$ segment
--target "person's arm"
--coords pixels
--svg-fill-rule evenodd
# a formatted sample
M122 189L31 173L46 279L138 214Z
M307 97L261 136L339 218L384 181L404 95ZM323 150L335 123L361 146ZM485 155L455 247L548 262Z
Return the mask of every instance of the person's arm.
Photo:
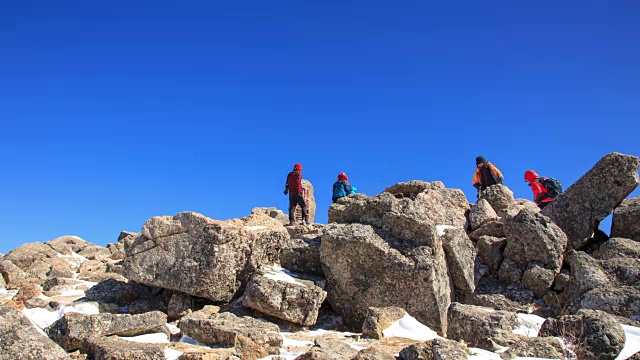
M284 195L287 195L289 191L289 176L287 176L287 179L285 185Z
M472 185L475 187L473 188L479 189L480 187L480 183L478 174L479 172L477 167L476 170L474 172L472 183Z
M497 167L494 166L496 165L491 164L491 169L496 177L499 183L502 183L503 179L503 175Z
M537 181L533 181L531 184L531 189L533 193L534 202L539 203L539 199L538 199L544 192L544 190L541 184Z

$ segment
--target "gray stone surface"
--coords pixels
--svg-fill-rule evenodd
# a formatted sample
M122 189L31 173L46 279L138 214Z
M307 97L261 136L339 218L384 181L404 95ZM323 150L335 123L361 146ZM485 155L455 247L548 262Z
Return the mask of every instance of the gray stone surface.
M522 284L527 288L532 290L535 297L539 299L542 298L551 287L555 279L556 273L539 265L531 262L523 274L522 280Z
M491 206L488 201L484 199L480 199L471 209L469 216L469 225L471 230L475 230L479 228L489 222L497 219L497 215L495 211Z
M475 289L475 262L476 252L472 242L468 237L465 231L461 229L453 228L455 229L446 229L442 238L443 248L445 252L447 265L450 277L455 293L456 298L461 299L467 299L472 295Z
M476 289L474 296L474 304L493 308L499 310L505 310L515 312L527 312L529 306L533 303L534 297L533 291L525 288L520 284L505 282L490 278L483 277L480 281Z
M93 244L89 244L77 254L91 260L104 261L111 258L111 252L108 248L101 246Z
M382 339L384 336L383 331L390 327L395 322L399 320L407 314L404 309L397 307L386 307L382 308L370 307L365 317L362 327L362 336L377 339Z
M353 360L396 360L396 356L393 355L385 351L374 346L372 346L365 349L359 351L353 358Z
M269 354L279 354L279 349L282 345L283 339L279 333L279 329L277 325L259 320L249 317L238 317L231 313L212 313L205 310L194 312L184 317L179 321L178 326L183 333L206 345L225 346L236 346L241 335L250 339L256 344L266 349Z
M186 212L173 216L155 217L147 221L142 229L142 235L133 242L125 246L127 256L124 261L125 276L140 283L173 290L216 301L230 301L249 280L251 276L260 266L277 262L280 249L289 235L282 224L266 215L254 214L242 219L226 221L217 221L196 213Z
M308 220L313 224L315 220L316 208L316 204L314 192L314 188L310 181L306 179L302 179L302 186L306 193L305 199L308 211Z
M576 353L579 359L610 359L614 359L618 356L625 344L625 333L620 325L614 317L602 311L586 310L581 310L575 315L571 315L563 316L558 319L549 318L543 324L540 331L540 336L559 336L569 338L571 343L576 347Z
M49 258L57 257L58 252L54 250L49 246L39 242L33 242L24 244L6 254L3 259L3 261L10 261L22 270L26 272L34 262L38 260L43 260Z
M83 345L83 351L89 355L94 359L107 360L165 360L165 344L143 343L129 341L113 337L98 336L93 338L89 338Z
M563 260L563 255L567 245L567 238L563 231L546 217L539 213L534 213L528 209L524 209L513 216L506 216L504 228L507 239L507 244L504 251L504 257L511 260L525 269L532 262L538 262L546 268L559 273Z
M358 351L352 348L348 345L342 342L334 340L328 340L320 338L316 338L313 347L305 353L295 359L298 360L338 360L351 359L357 355Z
M20 288L24 284L38 282L36 281L30 280L25 272L10 261L4 259L0 261L0 273L5 281L5 285L7 289L15 289Z
M481 236L477 242L477 254L478 258L482 264L487 265L490 274L494 274L498 271L503 260L503 252L507 242L505 238L500 238L488 236Z
M464 344L454 341L441 338L437 338L435 339L411 345L401 350L399 356L399 360L453 360L466 359L470 353L469 349Z
M55 239L45 242L45 244L51 247L55 251L64 255L71 255L73 252L78 253L90 244L90 243L77 236L62 236Z
M448 323L447 338L451 340L462 341L472 347L477 347L488 350L495 350L495 343L504 344L511 335L514 335L510 332L518 327L518 323L516 314L512 312L495 310L491 308L456 303L452 303L449 309L448 316Z
M573 251L568 254L568 262L572 270L568 290L570 294L568 309L569 313L575 313L581 309L589 309L606 311L611 314L627 317L640 313L640 289L637 284L640 277L640 264L636 258L619 256L609 259L597 259L581 251ZM624 247L618 242L614 242L601 256L607 257L611 252L621 254L625 253ZM613 250L613 246L619 250Z
M640 166L640 159L634 156L617 153L610 153L604 157L590 170L551 203L543 209L542 213L546 215L564 231L568 238L568 249L580 249L586 244L587 240L596 229L600 221L607 217L637 186L640 181L637 170Z
M283 225L289 224L288 215L274 207L257 207L252 209L251 213L254 214L260 213L265 214L281 223Z
M194 306L194 298L190 295L180 292L174 291L171 296L167 306L167 310L168 320L171 321L178 319L188 314L188 313Z
M328 294L320 288L309 281L297 280L293 280L295 283L275 279L267 273L261 272L253 275L245 291L243 301L244 306L287 321L300 324L307 326L314 325L317 319L319 309Z
M0 359L47 360L66 360L71 359L63 349L50 339L36 330L29 319L19 311L11 307L0 305Z
M514 200L513 192L507 187L501 184L497 184L489 187L482 192L481 198L487 201L495 211L500 216L502 211L509 207Z
M320 248L321 238L324 226L319 224L314 224L311 226L306 226L296 225L287 227L290 239L286 241L280 254L280 263L283 268L299 273L317 276L324 276L322 270L320 260Z
M446 314L450 300L450 290L444 253L439 236L434 235L432 247L418 241L400 240L382 231L376 232L373 227L359 224L331 224L326 227L321 246L320 253L323 270L327 278L327 298L333 309L339 313L348 325L356 329L361 327L369 307L379 307L396 306L404 309L419 321L441 334L446 331ZM394 232L402 234L402 228L396 228ZM413 234L421 231L414 228ZM384 192L384 197L392 195ZM390 201L399 201L392 197Z
M495 220L489 222L477 229L469 233L469 238L473 241L478 241L483 236L487 236L501 238L505 237L502 221Z
M377 227L382 228L383 216L388 213L400 213L407 214L411 212L419 212L422 219L427 219L435 225L452 225L459 228L466 228L466 212L471 208L462 190L445 188L441 182L411 181L397 184L387 188L384 192L376 196L371 197L361 194L354 195L340 199L337 204L333 204L329 210L329 223L359 223L371 225Z
M499 280L514 283L520 283L525 270L525 269L510 259L504 259L501 264L499 269L497 273Z
M501 355L503 359L511 359L529 357L541 359L564 359L563 348L559 340L554 337L547 336L545 337L521 338L509 345L509 348L503 353Z
M145 314L135 315L122 314L118 315L105 313L90 315L79 313L68 313L45 330L49 337L69 352L80 349L86 339L95 336L107 336L111 335L128 336L134 336L152 333L162 332L169 333L166 324L167 319L166 315L160 312L150 312Z
M598 250L594 252L593 257L600 260L613 260L621 258L625 258L640 259L640 241L636 241L622 238L611 238L600 246Z
M611 229L611 237L629 238L636 241L640 241L640 197L631 198L623 200L614 210Z

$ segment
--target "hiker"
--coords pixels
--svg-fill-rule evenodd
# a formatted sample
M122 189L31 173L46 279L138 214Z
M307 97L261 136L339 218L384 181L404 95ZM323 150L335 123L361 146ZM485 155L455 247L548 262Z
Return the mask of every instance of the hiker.
M288 174L284 192L285 195L289 194L289 217L290 225L295 225L295 210L297 205L300 205L302 212L303 219L302 224L308 224L308 215L306 202L303 196L302 177L302 166L300 163L296 163L293 170Z
M477 156L476 159L476 169L474 173L473 180L473 185L478 191L478 198L480 198L482 191L493 185L502 184L503 176L501 172L491 163L487 161L483 156Z
M342 171L338 176L336 181L333 185L332 197L333 203L336 203L339 198L347 196L354 192L353 187L349 184L347 175Z
M557 180L550 178L541 178L534 170L527 170L524 174L524 178L525 180L531 188L534 200L538 206L542 209L555 199L557 195L562 192L561 187Z

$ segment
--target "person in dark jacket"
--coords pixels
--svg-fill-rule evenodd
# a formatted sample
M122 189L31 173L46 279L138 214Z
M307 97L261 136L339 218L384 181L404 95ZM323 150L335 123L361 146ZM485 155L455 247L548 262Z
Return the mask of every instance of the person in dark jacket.
M474 173L472 184L477 189L479 194L483 191L490 186L498 184L502 184L503 176L501 172L493 164L489 162L482 156L478 156L476 159L476 169Z
M285 186L284 194L289 196L289 220L291 225L295 224L295 210L297 205L300 205L302 212L303 220L302 224L308 224L308 214L306 202L303 196L302 177L302 166L300 163L296 163L293 170L288 174Z
M548 190L541 181L541 177L533 170L527 170L524 174L524 178L531 188L533 194L534 200L538 206L542 209L555 199L550 195Z
M352 193L352 188L349 184L347 175L342 171L338 176L337 181L333 183L332 197L333 203L336 203L339 198L347 196Z

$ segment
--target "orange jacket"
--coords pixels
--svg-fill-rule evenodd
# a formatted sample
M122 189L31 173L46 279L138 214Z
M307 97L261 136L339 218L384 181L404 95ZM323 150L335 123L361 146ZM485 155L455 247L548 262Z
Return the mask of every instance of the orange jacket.
M497 183L502 183L503 177L502 173L499 170L499 169L489 162L488 162L484 165L489 168L491 172L494 176ZM476 186L476 184L480 183L480 168L476 167L473 177L472 185Z

